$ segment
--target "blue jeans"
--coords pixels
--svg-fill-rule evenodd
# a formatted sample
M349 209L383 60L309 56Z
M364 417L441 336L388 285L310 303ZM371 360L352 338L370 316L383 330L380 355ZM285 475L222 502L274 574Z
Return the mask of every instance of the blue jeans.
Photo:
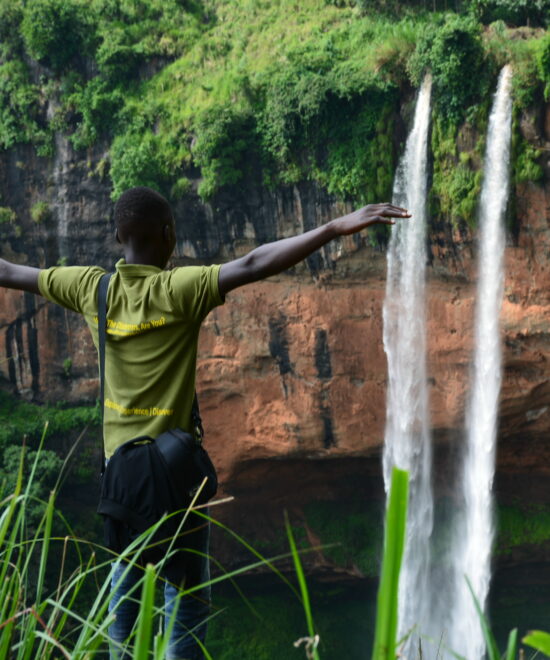
M210 586L208 585L180 598L176 616L170 636L167 660L202 660L204 655L196 639L204 643L210 606ZM111 584L112 595L109 605L109 612L114 612L116 618L109 628L109 637L122 646L127 641L135 626L139 611L140 586L136 588L128 597L127 595L144 574L142 569L134 567L130 568L120 585L116 586L128 565L120 562L113 572ZM189 588L195 585L207 583L210 577L208 560L209 526L207 524L196 532L199 547L204 555L191 554L186 564L185 587ZM167 628L176 603L179 590L177 586L166 580L164 589L165 611L165 627ZM119 646L111 645L110 656L112 660L126 660L131 658L131 651L121 650Z

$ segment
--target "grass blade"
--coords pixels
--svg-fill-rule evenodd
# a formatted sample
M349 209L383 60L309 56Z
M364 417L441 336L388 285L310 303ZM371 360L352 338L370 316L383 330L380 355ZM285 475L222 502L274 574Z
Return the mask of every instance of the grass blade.
M14 492L8 500L9 502L8 506L0 518L0 548L3 548L5 538L10 527L10 523L17 505L22 488L24 463L25 451L26 449L24 445L22 448L21 455L15 488Z
M467 584L474 601L475 608L479 618L484 638L486 643L489 660L500 660L500 654L494 637L490 629L487 619L482 611L478 600L475 594L468 578L466 577Z
M41 601L42 593L46 571L46 568L50 546L54 509L55 495L55 491L51 491L47 505L45 515L45 523L40 557L39 572L36 591L36 602L39 603Z
M408 495L408 472L394 468L392 474L392 479L386 516L384 550L380 583L377 601L377 614L375 630L375 638L372 659L377 660L394 660L396 653L396 642L398 607L398 595L399 577L405 540L406 522Z
M503 660L515 660L517 655L518 637L518 633L517 629L513 629L509 634L506 652Z
M285 525L295 569L300 589L302 603L307 622L308 632L310 640L314 639L316 635L314 626L306 580L302 565L290 523L286 511L285 514ZM315 660L319 660L319 655L315 645L311 652L311 657Z
M138 625L136 637L136 643L133 656L134 660L147 660L149 653L149 647L151 638L153 617L154 597L156 576L154 566L148 563L145 570L140 606L138 617Z

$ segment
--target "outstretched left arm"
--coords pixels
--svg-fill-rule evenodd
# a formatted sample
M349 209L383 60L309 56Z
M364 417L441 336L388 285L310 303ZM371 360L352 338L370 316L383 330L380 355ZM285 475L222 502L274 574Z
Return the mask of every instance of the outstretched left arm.
M38 283L38 277L41 269L32 267L14 264L3 259L0 259L0 286L15 289L26 291L36 294L40 294Z
M219 289L222 296L238 287L279 273L295 265L336 237L355 233L375 224L394 224L394 219L411 217L407 210L390 204L373 204L331 221L324 225L302 234L263 245L253 250L245 256L222 265L219 276Z

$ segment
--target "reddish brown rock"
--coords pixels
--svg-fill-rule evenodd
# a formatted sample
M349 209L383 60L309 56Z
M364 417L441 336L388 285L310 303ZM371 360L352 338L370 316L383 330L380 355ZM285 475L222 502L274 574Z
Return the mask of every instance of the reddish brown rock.
M281 511L285 506L299 516L305 503L316 499L382 498L380 459L385 423L386 360L382 342L382 307L385 294L386 263L383 252L368 245L368 240L350 237L325 248L289 273L231 292L225 305L213 311L203 326L197 381L207 433L207 445L220 472L224 492L237 496L238 504L225 506L220 515L238 529L269 535L274 527L281 530ZM550 181L541 184L523 183L514 190L514 231L508 238L502 324L504 367L500 409L497 490L503 501L512 498L518 487L538 502L550 502L550 490L545 486L550 464L550 226ZM436 448L436 485L444 491L456 470L456 449L462 441L472 355L476 272L475 235L443 227L440 218L430 240L430 262L428 270L428 370L431 420ZM77 316L27 295L0 290L0 321L3 340L0 352L0 375L23 396L38 401L94 402L97 392L97 359L85 327ZM174 263L215 262L243 254L257 244L305 230L347 210L310 183L270 193L252 182L248 188L211 206L200 205L196 197L177 206L179 241ZM64 153L71 166L58 169L69 178L62 191L71 214L63 225L54 211L50 224L37 229L21 211L22 232L4 228L3 256L42 266L55 264L69 246L75 246L68 263L97 263L110 268L117 257L110 224L111 203L103 184L87 179L87 167L67 148ZM5 205L25 208L21 191L10 201L7 183L18 156L13 153L0 168L0 182ZM49 175L38 168L26 171L20 184L32 200Z

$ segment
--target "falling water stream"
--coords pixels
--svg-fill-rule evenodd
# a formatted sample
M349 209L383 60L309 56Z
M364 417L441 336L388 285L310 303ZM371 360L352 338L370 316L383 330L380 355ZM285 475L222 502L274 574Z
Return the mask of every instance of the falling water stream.
M476 302L474 359L466 424L466 437L462 470L457 470L460 508L452 522L451 543L446 562L431 563L431 540L433 528L433 496L431 484L431 445L427 386L425 298L427 162L431 80L425 79L418 95L413 126L395 176L393 202L412 211L412 219L393 226L388 255L386 297L383 310L384 326L384 345L388 362L387 411L384 456L384 477L387 491L392 467L397 466L410 472L410 491L406 541L399 588L399 638L409 635L402 652L404 658L418 658L419 637L422 644L422 658L445 658L449 649L470 660L482 660L485 647L479 619L465 577L469 579L473 592L483 609L487 600L490 578L490 555L493 536L492 499L498 402L501 378L501 354L499 334L499 319L503 289L504 218L508 197L511 126L510 69L506 66L501 73L489 122L479 220L479 276Z
M507 66L501 72L489 122L479 220L479 258L475 321L475 346L471 388L466 420L466 443L461 481L463 512L455 524L452 547L453 582L449 601L452 605L448 637L448 646L469 660L478 660L483 657L485 649L481 627L465 577L467 575L480 606L484 608L488 594L490 579L490 558L493 535L492 498L491 492L495 466L495 450L497 430L498 404L501 381L501 347L499 329L499 321L503 292L504 269L503 264L505 241L504 219L508 199L511 128L511 69Z
M429 603L427 598L418 596L429 592L430 540L433 521L433 500L430 481L431 457L426 370L425 276L426 262L426 221L427 155L430 109L431 77L426 77L418 95L412 131L408 138L404 155L397 169L394 185L393 200L395 204L408 208L413 218L393 226L388 255L386 296L383 310L384 326L384 345L388 362L387 411L384 456L384 477L387 491L393 465L408 470L410 479L409 510L406 543L399 588L399 637L403 637L416 626L415 631L409 638L408 649L416 647L418 633L422 632L421 623L429 618ZM405 648L403 657L413 657Z

